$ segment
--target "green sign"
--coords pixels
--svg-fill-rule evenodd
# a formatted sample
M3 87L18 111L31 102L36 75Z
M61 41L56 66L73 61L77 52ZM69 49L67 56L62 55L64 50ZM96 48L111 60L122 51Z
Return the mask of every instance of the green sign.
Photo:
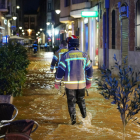
M81 13L81 17L98 17L98 12L96 11L82 11Z

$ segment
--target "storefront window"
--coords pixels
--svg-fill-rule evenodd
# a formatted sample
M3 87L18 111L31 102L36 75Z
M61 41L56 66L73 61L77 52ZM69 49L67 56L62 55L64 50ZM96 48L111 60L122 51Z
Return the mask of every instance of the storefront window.
M137 45L135 46L137 46L137 50L140 50L140 0L138 0L136 4L136 21L137 35L136 33L137 42L136 40Z
M113 10L112 13L112 49L115 49L115 10Z

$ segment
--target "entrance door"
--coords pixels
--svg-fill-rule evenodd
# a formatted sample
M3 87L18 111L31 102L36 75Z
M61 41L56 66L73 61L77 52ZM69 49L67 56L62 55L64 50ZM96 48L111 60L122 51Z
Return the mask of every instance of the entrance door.
M107 57L106 56L106 11L103 16L103 65L106 66L107 62L106 61Z
M122 58L122 65L124 65L124 58L126 58L126 65L128 65L128 36L129 32L127 31L129 31L128 26L128 18L123 19L121 20L122 24L121 29L121 39L122 37L121 44Z

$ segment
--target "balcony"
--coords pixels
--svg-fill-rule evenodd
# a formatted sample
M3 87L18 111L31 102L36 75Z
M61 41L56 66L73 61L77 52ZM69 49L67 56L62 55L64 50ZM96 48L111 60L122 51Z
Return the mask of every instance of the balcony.
M7 4L7 0L0 0L0 11L3 12L8 12Z
M72 0L72 4L77 4L85 2L88 2L90 0Z
M71 16L75 18L80 18L81 16L81 12L84 11L88 11L91 7L91 2L89 2L86 0L74 0L76 1L73 0L73 2L71 6L71 10L70 15Z
M79 10L86 9L90 8L91 6L91 2L82 2L78 3L74 2L71 6L71 11ZM86 0L80 0L83 1L88 1Z

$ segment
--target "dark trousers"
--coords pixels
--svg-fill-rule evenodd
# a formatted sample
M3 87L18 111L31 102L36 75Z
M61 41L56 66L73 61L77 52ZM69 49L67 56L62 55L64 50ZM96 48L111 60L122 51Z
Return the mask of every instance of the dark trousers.
M85 88L83 89L67 89L66 87L66 92L67 98L68 108L71 119L72 119L73 114L76 118L76 111L75 106L77 102L78 105L83 118L87 117L86 116L86 111L85 98L84 100L85 94Z

